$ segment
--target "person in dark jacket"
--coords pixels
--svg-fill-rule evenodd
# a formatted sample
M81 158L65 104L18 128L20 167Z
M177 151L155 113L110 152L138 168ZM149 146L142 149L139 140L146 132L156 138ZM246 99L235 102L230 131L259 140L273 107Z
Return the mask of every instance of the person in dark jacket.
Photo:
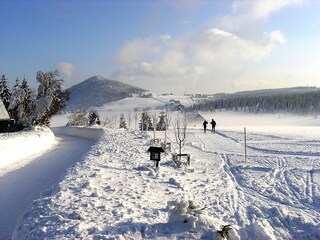
M216 123L214 119L211 119L213 120L209 123L212 125L212 133L216 133L215 132Z
M208 122L206 120L203 122L204 132L205 134L206 132L206 130Z

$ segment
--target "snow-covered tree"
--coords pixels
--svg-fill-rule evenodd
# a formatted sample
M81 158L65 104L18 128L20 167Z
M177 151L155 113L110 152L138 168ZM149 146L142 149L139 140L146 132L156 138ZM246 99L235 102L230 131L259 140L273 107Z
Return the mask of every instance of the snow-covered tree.
M23 93L20 86L18 78L17 77L16 82L11 92L11 97L9 103L10 103L8 108L10 116L10 117L14 119L18 122L19 120L19 113L22 109L21 105L23 97Z
M69 121L67 125L72 126L86 126L88 123L88 118L86 116L87 113L85 109L79 109L81 110L74 111L70 117L69 116Z
M19 118L22 123L27 125L30 126L32 125L31 118L32 114L36 106L36 103L35 98L33 92L29 86L26 79L24 78L21 85L21 90L24 96L23 100L22 101L23 110L20 114Z
M156 136L156 132L157 118L157 114L155 110L151 115L152 123L153 127L154 125L153 130L153 138L155 141Z
M180 113L179 113L174 124L174 129L176 141L179 146L179 153L181 156L181 151L183 146L184 146L186 139L187 120L185 113L181 115Z
M108 128L112 128L113 126L112 122L112 118L109 118L107 115L104 122L103 121L103 126Z
M8 85L8 83L7 79L5 75L2 75L0 82L0 97L2 100L7 110L9 110L10 101L11 97L11 91Z
M127 115L128 123L128 129L131 129L132 118L132 114L130 110Z
M89 118L88 116L89 124L90 125L96 124L100 125L99 115L97 111L93 110L92 109L89 113Z
M167 141L167 134L169 127L171 123L171 118L169 114L168 109L166 109L165 114L165 119L164 117L165 123L165 127L166 125L165 132L165 138L164 142L166 145Z
M127 129L126 122L126 120L123 113L120 115L120 121L119 128L122 128Z
M139 124L139 129L142 131L153 130L153 126L152 123L151 118L147 111L143 111L141 114L141 116Z
M160 113L159 119L159 123L158 121L156 129L159 131L165 131L166 129L166 125L165 118L166 116L164 112L162 110Z
M137 130L138 114L138 113L136 110L134 113L135 126L135 130Z
M9 111L11 115L12 118L15 119L15 129L18 130L25 128L31 127L32 125L32 115L35 109L35 99L32 93L32 91L28 85L26 80L25 78L20 86L19 81L17 78L15 85L12 90L12 93L10 101Z
M66 101L68 100L68 94L62 90L62 84L63 80L59 78L59 73L56 71L50 71L46 73L39 71L36 78L39 83L37 98L37 108L36 115L34 119L34 125L49 125L50 121L49 120L51 116L52 116L65 106Z

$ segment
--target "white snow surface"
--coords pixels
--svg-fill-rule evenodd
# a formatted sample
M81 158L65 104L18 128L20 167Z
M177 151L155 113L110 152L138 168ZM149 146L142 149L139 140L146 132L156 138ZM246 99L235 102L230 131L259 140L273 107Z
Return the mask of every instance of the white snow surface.
M153 133L144 134L133 130L105 129L67 128L53 129L56 134L62 133L80 137L88 137L96 142L87 153L80 158L72 151L64 157L78 163L68 169L63 179L45 192L22 213L11 239L224 239L218 231L230 224L229 239L320 239L320 120L315 116L268 115L264 114L259 115L240 113L223 112L207 113L202 114L209 121L212 117L217 121L216 134L205 133L199 128L188 128L186 144L181 152L191 154L191 166L177 167L172 160L171 153L161 155L160 168L156 170L147 150L152 144ZM40 156L50 148L59 151L55 140L42 149L35 143L41 131L41 139L45 142L52 138L52 132L43 129L31 133L1 134L1 145L11 139L11 144L7 144L6 153L0 152L0 159L6 162L6 166L0 166L0 173L9 173L12 169L24 166L25 161L12 145L25 144L35 152L26 160L31 162L33 156ZM123 100L123 107L116 104L105 106L99 110L110 116L131 110L135 104L130 100ZM52 126L62 126L67 122L66 115L60 115L52 119ZM172 152L179 152L171 126L168 138L172 145ZM244 156L244 126L247 130L247 160ZM156 137L163 140L164 132L156 132ZM154 101L151 106L158 106ZM54 159L54 151L50 159ZM24 134L25 140L21 140ZM10 186L14 187L13 181Z
M21 161L31 156L35 157L38 154L40 154L46 150L52 148L56 144L53 132L48 128L41 127L37 127L33 130L27 130L14 133L4 133L0 134L0 176L8 171L13 167L21 166Z
M146 136L138 132L115 129L103 129L105 134L77 164L68 170L64 179L40 199L36 200L24 213L13 234L13 239L193 239L224 239L216 232L226 225L231 225L229 239L320 239L320 127L299 127L299 133L292 132L292 127L281 126L281 130L271 126L255 127L255 132L248 127L247 146L247 159L244 158L244 139L242 131L228 126L217 128L216 134L192 128L188 129L187 142L182 152L191 154L191 166L177 167L169 154L162 154L160 168L156 171L147 151L151 143L151 132ZM168 137L172 142L173 152L179 151L171 129ZM163 133L157 132L157 138L163 138ZM268 128L274 131L269 133Z

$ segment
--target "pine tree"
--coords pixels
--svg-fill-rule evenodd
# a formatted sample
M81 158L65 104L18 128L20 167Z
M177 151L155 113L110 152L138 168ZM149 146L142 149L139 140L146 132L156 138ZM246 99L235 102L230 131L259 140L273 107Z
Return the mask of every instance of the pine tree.
M36 103L35 98L32 91L27 82L25 78L24 79L21 85L21 89L23 93L23 97L24 96L21 104L22 106L23 111L20 111L20 117L19 115L20 121L25 127L29 127L32 126L32 115L36 107Z
M11 97L11 92L9 86L8 88L8 84L7 79L5 75L2 75L0 82L0 98L1 98L3 102L5 107L6 107L7 111L9 110L10 101Z
M159 131L165 131L166 129L165 117L166 117L164 112L162 110L160 113L159 119L159 123L158 121L156 129Z
M23 80L21 86L19 84L19 80L17 79L14 87L12 91L12 95L9 108L12 115L12 116L16 121L15 125L17 130L21 129L25 127L31 127L32 125L32 115L35 109L35 99L32 95L32 91L28 85L26 79Z
M126 120L123 113L120 115L120 121L119 128L122 128L127 129L126 122Z
M10 103L8 108L9 112L11 118L15 119L16 123L16 125L19 124L19 113L21 109L21 105L23 96L19 82L18 77L14 86L11 93Z
M152 123L151 118L147 111L143 111L141 114L141 116L139 124L139 128L141 131L152 130L153 130L153 126Z
M100 125L99 115L97 111L93 110L92 109L89 113L89 118L88 116L89 121L89 125L97 124Z

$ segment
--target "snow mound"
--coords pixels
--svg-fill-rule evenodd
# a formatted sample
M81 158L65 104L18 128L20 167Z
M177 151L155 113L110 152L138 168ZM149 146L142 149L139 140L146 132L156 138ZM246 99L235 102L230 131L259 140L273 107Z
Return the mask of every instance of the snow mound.
M184 225L193 229L193 231L200 232L207 232L215 239L224 239L224 237L217 232L219 231L214 231L214 229L218 229L222 226L228 226L224 222L219 219L214 218L209 216L205 206L194 200L179 199L172 201L168 201L167 208L169 211L168 216L169 214L168 223L171 225L176 225L176 226L180 224L180 228ZM233 240L239 240L240 238L238 234L234 228L229 227L229 231L224 234L228 234L228 239Z

